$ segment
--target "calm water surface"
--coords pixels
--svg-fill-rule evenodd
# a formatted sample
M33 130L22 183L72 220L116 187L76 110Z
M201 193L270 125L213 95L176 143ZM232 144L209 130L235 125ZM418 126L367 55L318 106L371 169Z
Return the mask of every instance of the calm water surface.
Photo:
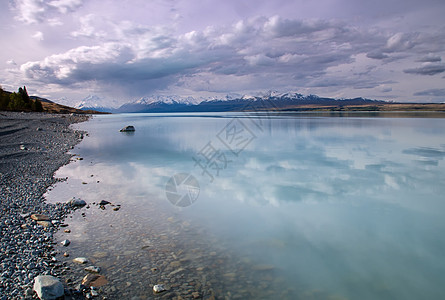
M139 114L98 116L76 128L89 131L89 135L72 151L84 159L61 168L56 175L69 178L46 195L49 202L63 202L74 196L86 200L91 207L77 211L68 222L72 233L59 233L60 240L68 238L73 242L68 248L72 257L85 256L102 268L110 283L102 288L111 298L125 295L137 299L186 297L197 291L203 298L250 299L445 299L445 132L445 118L421 118L408 115L403 118L373 117L361 114L346 117L308 114L226 114ZM104 211L91 203L106 200L122 206L118 212L109 205ZM162 282L169 288L166 294L153 295L151 286ZM129 134L118 132L125 125L135 125L136 132Z

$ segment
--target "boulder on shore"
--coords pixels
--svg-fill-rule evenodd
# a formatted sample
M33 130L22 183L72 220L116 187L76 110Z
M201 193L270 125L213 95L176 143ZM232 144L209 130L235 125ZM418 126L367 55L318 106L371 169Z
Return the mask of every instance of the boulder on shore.
M64 289L63 285L59 280L59 279L53 276L49 275L40 275L35 278L34 283L33 289L41 300L52 300L64 296Z
M134 132L135 130L134 126L128 125L130 126L127 126L121 129L120 132Z

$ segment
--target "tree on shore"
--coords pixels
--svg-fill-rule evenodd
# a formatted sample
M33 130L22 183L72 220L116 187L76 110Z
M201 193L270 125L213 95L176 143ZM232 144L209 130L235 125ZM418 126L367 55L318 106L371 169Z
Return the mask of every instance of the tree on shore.
M5 92L1 86L0 87L0 109L6 109L8 107L10 99L9 96L9 94Z
M32 111L43 112L43 107L41 101L37 99L33 101L29 96L25 86L19 88L17 92L12 93L4 91L0 85L0 110L23 111Z
M9 109L12 110L17 110L21 109L26 108L26 104L22 97L23 96L19 93L15 93L10 94L10 100L8 106Z

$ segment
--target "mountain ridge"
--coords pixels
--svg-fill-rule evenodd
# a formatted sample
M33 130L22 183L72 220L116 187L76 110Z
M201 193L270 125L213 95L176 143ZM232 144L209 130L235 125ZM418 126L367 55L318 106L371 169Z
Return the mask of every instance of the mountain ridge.
M361 98L339 99L324 97L320 97L316 95L303 95L299 93L291 92L281 93L270 91L256 96L246 95L226 96L224 100L213 97L203 98L199 98L175 96L156 96L144 97L136 101L124 103L117 108L92 106L75 106L84 110L90 109L104 111L114 113L144 113L177 112L221 112L236 111L259 110L284 110L306 106L308 110L308 105L324 107L333 106L341 107L351 105L373 105L391 103L386 101Z

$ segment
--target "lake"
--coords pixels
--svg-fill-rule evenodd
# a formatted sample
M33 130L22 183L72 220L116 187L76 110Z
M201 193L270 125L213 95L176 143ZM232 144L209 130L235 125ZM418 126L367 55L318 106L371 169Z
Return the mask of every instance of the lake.
M64 202L72 197L84 199L90 207L78 210L67 220L71 233L58 232L58 240L71 239L71 245L59 251L69 251L71 257L59 259L68 262L80 280L85 273L82 267L69 262L76 256L84 256L101 268L109 283L99 290L110 299L142 299L182 297L195 297L223 299L445 299L445 119L440 114L340 113L252 113L129 114L96 116L89 122L76 125L76 129L87 130L88 136L71 152L81 159L61 168L55 176L68 179L57 184L46 196L49 202ZM153 284L164 284L168 291L154 295ZM119 132L125 125L134 125L135 133ZM111 205L97 206L101 200L110 201Z

